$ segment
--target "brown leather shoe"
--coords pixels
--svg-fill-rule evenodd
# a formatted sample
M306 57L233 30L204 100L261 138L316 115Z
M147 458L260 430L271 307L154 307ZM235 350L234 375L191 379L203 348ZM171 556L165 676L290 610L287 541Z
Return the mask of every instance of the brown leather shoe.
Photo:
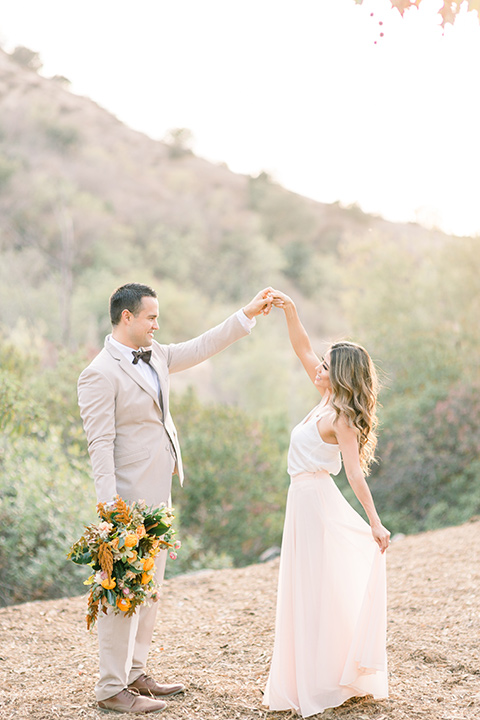
M173 695L184 691L184 685L180 684L181 683L175 684L162 685L158 683L151 677L145 674L143 674L127 687L128 689L138 693L143 696L147 696L155 698Z
M103 711L111 711L123 713L155 713L164 710L167 704L160 700L155 699L151 697L143 697L137 693L125 689L114 696L98 702L99 708Z

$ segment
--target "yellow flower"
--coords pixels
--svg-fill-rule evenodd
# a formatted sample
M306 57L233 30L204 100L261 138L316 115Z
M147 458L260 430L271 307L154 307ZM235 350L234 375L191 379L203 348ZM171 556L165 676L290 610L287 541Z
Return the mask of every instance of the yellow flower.
M148 584L153 577L153 575L144 572L142 575L141 584Z
M126 598L118 597L116 601L116 604L118 608L122 611L126 612L130 607L131 603L130 599Z
M127 534L125 538L125 546L128 548L136 546L138 541L138 538L136 534Z
M101 582L102 587L106 589L112 589L116 587L116 583L115 578L107 578Z
M143 559L142 564L143 562L143 568L144 572L147 572L153 568L154 568L155 561L154 561L153 557L148 557Z
M132 555L128 555L128 560L130 564L132 564L136 562L138 555L137 551L133 550L134 551L130 551L130 554Z
M137 527L136 532L137 537L140 539L146 535L146 531L144 525L142 524Z

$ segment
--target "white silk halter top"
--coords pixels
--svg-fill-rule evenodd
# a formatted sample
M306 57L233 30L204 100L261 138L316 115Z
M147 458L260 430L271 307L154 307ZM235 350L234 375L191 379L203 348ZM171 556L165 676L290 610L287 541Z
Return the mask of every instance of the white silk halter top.
M320 436L317 425L318 420L325 414L333 410L322 402L303 420L293 428L288 455L288 472L291 477L306 472L316 472L324 470L333 475L340 473L342 463L340 451L338 444L326 443Z

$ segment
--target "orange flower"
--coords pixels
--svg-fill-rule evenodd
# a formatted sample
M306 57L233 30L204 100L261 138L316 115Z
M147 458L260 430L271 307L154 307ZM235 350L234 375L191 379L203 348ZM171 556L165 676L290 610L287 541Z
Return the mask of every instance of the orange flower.
M114 539L110 541L110 547L115 550L119 549L118 548L119 540L119 538L114 538Z
M147 584L152 580L153 576L154 575L150 574L144 572L142 575L141 584Z
M128 548L136 546L138 541L138 538L136 534L127 534L125 538L125 546Z
M143 568L144 572L148 572L150 570L154 568L155 561L154 561L153 557L148 557L143 559Z
M140 539L146 535L146 531L144 525L142 524L137 527L136 532L137 537Z
M130 599L121 597L117 597L116 604L118 608L122 611L126 612L130 607L131 603Z
M138 555L137 551L133 550L132 552L131 550L132 556L128 560L130 564L132 564L136 562Z
M116 583L115 578L105 578L101 583L102 587L106 589L112 589L116 587Z

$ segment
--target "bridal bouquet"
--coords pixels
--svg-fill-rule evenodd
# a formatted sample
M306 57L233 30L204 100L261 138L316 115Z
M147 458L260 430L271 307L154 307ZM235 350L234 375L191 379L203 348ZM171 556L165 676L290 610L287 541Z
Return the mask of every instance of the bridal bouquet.
M172 526L174 517L172 508L167 508L163 503L160 507L150 508L142 501L128 504L117 495L113 504L98 503L97 508L101 523L87 526L82 537L72 545L67 557L77 564L92 566L93 572L84 584L91 586L86 617L88 630L94 625L100 610L106 614L109 607L117 614L133 615L139 605L158 599L158 587L154 577L156 555L163 549L170 549L170 557L174 559L181 542L172 540L175 532Z

